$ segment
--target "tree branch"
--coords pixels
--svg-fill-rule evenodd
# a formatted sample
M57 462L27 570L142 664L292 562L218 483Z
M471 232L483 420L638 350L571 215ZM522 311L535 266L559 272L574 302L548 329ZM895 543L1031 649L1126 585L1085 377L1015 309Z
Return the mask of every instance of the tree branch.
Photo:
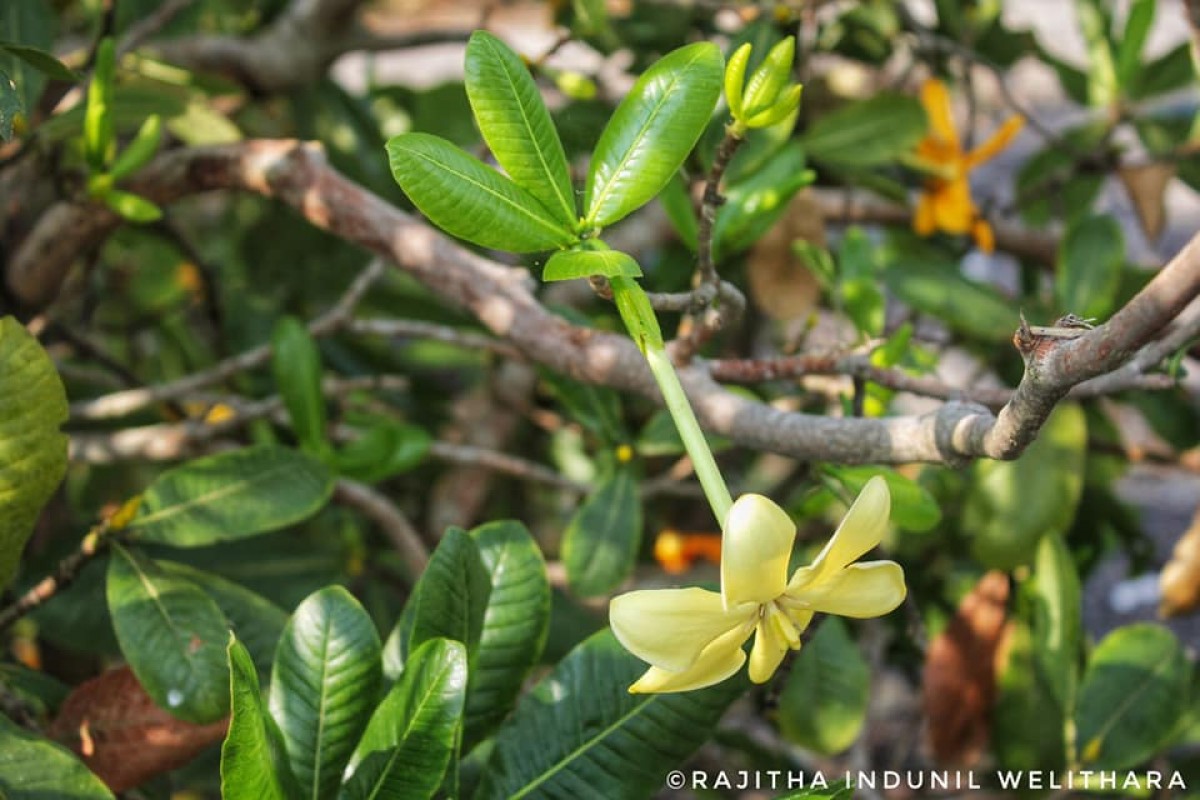
M259 141L176 151L162 155L128 184L131 189L162 205L205 190L238 189L272 197L295 208L313 224L393 261L451 306L467 310L495 335L506 340L531 360L578 380L659 398L640 352L629 338L573 325L543 308L531 293L527 271L506 267L468 251L425 224L351 182L329 167L319 146L291 141ZM929 414L875 419L841 419L782 411L721 388L701 361L683 370L681 377L704 427L748 447L802 458L852 463L890 463L916 461L959 463L976 457L1015 458L1034 437L1052 408L1074 385L1114 370L1162 329L1200 292L1200 238L1194 240L1109 322L1074 339L1055 341L1027 353L1026 375L998 417L979 404L948 402ZM44 264L23 266L63 275L64 265ZM58 237L70 238L71 230L58 230Z

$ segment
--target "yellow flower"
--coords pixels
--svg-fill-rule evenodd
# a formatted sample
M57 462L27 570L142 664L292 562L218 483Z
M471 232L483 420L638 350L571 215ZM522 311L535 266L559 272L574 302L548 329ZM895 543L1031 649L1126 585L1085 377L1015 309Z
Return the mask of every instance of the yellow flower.
M949 95L942 81L930 79L922 86L921 100L929 120L930 134L918 145L916 157L935 173L926 179L924 190L919 198L913 222L914 229L920 236L927 236L938 230L957 235L970 233L980 249L990 253L994 248L994 237L990 226L980 215L971 198L968 177L970 171L994 157L1009 144L1023 126L1023 118L1019 116L1010 117L982 146L968 152L962 148L953 122Z
M726 521L721 561L721 593L692 588L632 591L611 600L609 621L616 637L626 649L652 666L628 689L632 693L673 692L704 688L734 675L748 659L741 646L756 633L749 659L749 676L756 683L764 683L775 673L787 650L801 647L800 636L816 612L863 618L885 615L903 602L906 592L901 566L891 561L852 563L879 543L887 525L891 501L884 479L875 476L865 486L827 545L810 565L797 570L788 581L787 568L797 530L781 507L761 495L743 495L732 505Z

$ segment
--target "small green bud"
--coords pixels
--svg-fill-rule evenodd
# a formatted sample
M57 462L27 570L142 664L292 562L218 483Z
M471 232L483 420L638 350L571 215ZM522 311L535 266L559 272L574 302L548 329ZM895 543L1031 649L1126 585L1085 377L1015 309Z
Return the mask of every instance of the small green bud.
M790 81L792 65L795 53L795 37L787 37L775 45L747 82L743 95L742 104L745 117L750 117L774 105L785 85Z
M751 53L752 47L750 43L745 43L738 48L729 59L725 72L725 93L731 114L735 120L741 120L743 116L743 95L745 75Z

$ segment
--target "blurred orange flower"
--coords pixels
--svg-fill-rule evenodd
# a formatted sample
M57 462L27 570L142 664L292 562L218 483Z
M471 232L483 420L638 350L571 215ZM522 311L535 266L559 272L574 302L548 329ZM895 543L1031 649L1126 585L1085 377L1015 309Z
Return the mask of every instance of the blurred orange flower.
M917 148L917 160L931 171L918 202L913 222L915 233L926 237L936 230L959 235L970 233L979 248L988 254L994 250L994 236L990 226L980 215L971 197L968 178L970 171L994 157L1010 143L1024 125L1024 119L1019 116L1010 117L983 145L968 152L963 149L954 125L949 94L944 84L935 78L925 82L921 90L921 101L929 120L930 132Z
M719 565L721 556L721 534L703 533L683 533L670 529L664 529L656 537L654 549L655 558L667 573L678 574L688 571L696 560L703 558L711 563Z

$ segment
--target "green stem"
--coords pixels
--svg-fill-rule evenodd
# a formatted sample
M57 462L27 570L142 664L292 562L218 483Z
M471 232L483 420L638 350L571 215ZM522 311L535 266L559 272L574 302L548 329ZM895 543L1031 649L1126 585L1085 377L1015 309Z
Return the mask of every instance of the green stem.
M641 286L630 278L616 277L610 279L614 300L628 331L643 353L679 432L694 469L719 525L723 527L732 503L730 492L721 474L672 363L666 351L656 317Z

